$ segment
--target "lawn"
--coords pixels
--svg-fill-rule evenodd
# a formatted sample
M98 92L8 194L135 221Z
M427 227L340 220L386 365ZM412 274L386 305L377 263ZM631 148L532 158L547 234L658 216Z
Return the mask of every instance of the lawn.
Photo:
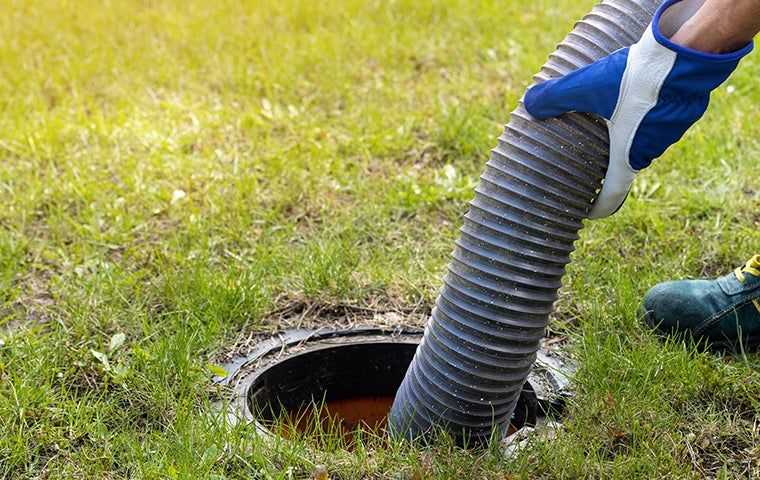
M0 478L309 478L323 464L331 478L691 478L760 476L760 356L715 356L677 342L661 342L639 324L637 309L644 292L661 280L726 273L760 250L760 100L758 55L753 55L715 96L708 116L640 178L624 209L611 219L589 223L579 242L550 328L566 338L580 366L575 380L577 393L558 438L537 441L513 459L496 452L465 452L445 443L425 449L376 439L351 450L316 436L274 443L258 439L248 427L227 425L214 414L210 367L237 339L278 331L281 309L304 304L315 310L365 307L419 324L432 307L462 217L488 153L533 74L593 0L492 0L164 1L0 1L0 314Z

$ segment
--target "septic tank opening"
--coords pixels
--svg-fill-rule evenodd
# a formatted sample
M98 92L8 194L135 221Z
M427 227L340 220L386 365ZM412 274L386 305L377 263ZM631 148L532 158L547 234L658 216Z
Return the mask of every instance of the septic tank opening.
M291 329L254 340L249 335L215 362L224 368L226 374L214 377L213 382L227 393L216 404L232 425L241 422L252 424L259 435L288 437L288 432L278 431L272 427L284 416L305 426L318 424L329 411L335 421L330 421L330 427L338 426L351 440L356 427L383 435L391 401L423 336L422 329L403 327L389 328L355 325L347 328ZM513 418L511 431L519 427L519 432L506 440L522 442L536 424L540 430L555 429L562 417L566 400L573 396L571 380L575 367L556 336L542 344ZM317 410L328 402L327 409ZM336 429L330 428L327 432L338 433ZM304 418L303 412L313 417ZM315 411L323 416L313 416Z
M317 346L279 360L262 369L251 382L247 392L248 408L256 420L272 432L286 437L318 427L325 431L337 433L350 442L354 433L359 429L385 434L386 417L390 410L394 397L417 348L417 342L380 341L363 341ZM526 425L535 425L538 411L538 402L529 382L524 389L513 417L510 434Z

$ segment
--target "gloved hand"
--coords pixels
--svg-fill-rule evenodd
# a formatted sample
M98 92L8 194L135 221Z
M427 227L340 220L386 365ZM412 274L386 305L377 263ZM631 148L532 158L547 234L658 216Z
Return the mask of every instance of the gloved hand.
M753 49L753 42L739 50L726 54L705 53L675 44L668 39L699 9L704 0L668 0L659 7L652 22L638 43L615 52L607 57L558 79L553 79L532 87L525 95L524 104L530 114L540 120L572 111L592 113L607 119L610 139L610 157L608 169L601 192L590 213L590 218L602 218L612 215L621 207L627 196L636 174L665 152L668 147L678 141L684 134L706 111L711 91L723 83L736 68L740 60Z

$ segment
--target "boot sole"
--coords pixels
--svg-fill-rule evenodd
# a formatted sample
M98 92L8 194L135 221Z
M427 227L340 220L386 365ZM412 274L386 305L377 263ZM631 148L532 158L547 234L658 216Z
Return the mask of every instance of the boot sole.
M696 347L702 351L712 351L718 353L723 353L730 352L734 353L747 352L756 352L760 351L760 334L749 335L741 338L717 340L704 337L695 338L690 330L685 330L675 333L670 333L664 332L659 329L659 323L655 322L651 311L643 311L641 315L645 324L662 340L669 338L677 338L683 341L688 341L693 343Z

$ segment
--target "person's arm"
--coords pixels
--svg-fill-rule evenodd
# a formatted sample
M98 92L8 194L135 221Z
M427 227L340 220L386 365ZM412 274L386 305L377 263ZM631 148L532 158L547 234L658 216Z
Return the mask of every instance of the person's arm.
M610 159L603 186L590 212L590 218L602 218L612 215L622 206L637 174L679 140L692 125L702 117L708 106L711 92L724 82L753 47L751 40L760 28L760 0L666 0L656 11L653 21L637 43L562 77L533 86L525 95L524 104L528 112L540 121L572 111L593 113L607 120L610 140Z
M706 0L699 10L688 19L679 30L672 35L671 40L675 43L697 50L712 53L724 53L737 50L752 40L760 30L760 0Z

